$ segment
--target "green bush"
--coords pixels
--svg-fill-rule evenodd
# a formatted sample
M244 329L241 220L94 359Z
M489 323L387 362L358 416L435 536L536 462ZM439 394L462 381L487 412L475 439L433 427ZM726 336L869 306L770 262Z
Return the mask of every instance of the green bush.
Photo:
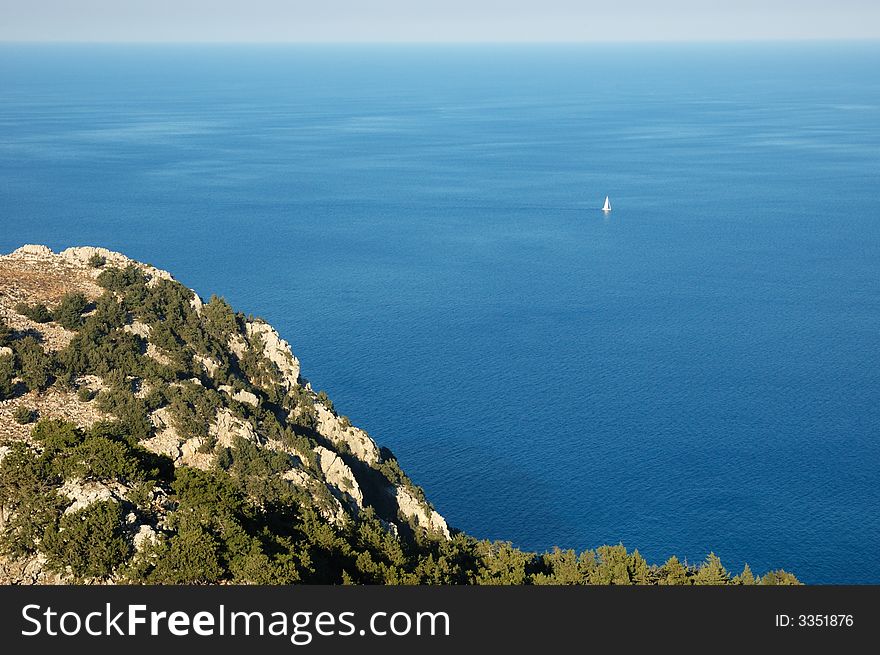
M118 480L127 484L143 481L145 475L139 460L133 455L131 447L125 443L105 437L89 437L70 452L66 459L65 478L75 477L85 479L93 479L109 481Z
M59 323L64 328L73 330L81 327L83 323L83 319L82 315L89 305L88 301L84 295L80 293L70 293L63 296L59 304L55 309L52 314L55 321Z
M192 525L180 530L154 551L157 562L155 569L151 571L147 580L154 583L167 584L201 584L218 582L224 577L225 569L221 562L220 546L215 535L200 525Z
M228 303L223 298L212 295L209 301L202 309L201 315L204 322L208 336L224 351L230 337L239 330L236 314Z
M173 425L179 434L186 439L194 437L207 437L210 424L214 422L218 410L222 405L222 399L219 393L213 390L204 388L200 385L187 381L177 386L169 387L164 391L169 403L169 410Z
M117 292L124 293L135 287L145 286L146 282L146 278L142 270L137 266L133 264L129 264L123 269L113 267L105 270L100 273L96 280L98 285L107 290Z
M45 352L40 344L34 337L30 335L13 343L18 360L20 371L20 376L27 388L33 391L41 391L48 387L52 378L54 363L53 357Z
M36 420L37 412L33 409L27 407L23 405L19 405L16 409L14 415L16 422L23 425L32 423Z
M710 553L705 561L699 568L693 580L695 585L725 585L730 584L731 578L729 574L723 566L720 560L714 553Z
M783 570L777 570L766 573L761 579L761 585L799 585L801 584L795 575L792 574Z
M126 434L132 438L139 441L150 437L153 431L153 426L149 418L146 407L143 401L135 396L129 389L113 388L99 394L96 401L99 409L116 417Z
M52 320L52 315L45 304L39 303L32 305L25 303L18 303L15 307L16 312L24 316L37 323L46 323Z
M98 253L93 253L88 261L89 265L94 268L99 268L103 267L106 263L106 258Z
M335 413L334 405L324 390L320 390L317 394L316 401L324 405L330 412Z
M658 571L658 585L665 585L680 586L694 584L689 571L679 560L674 554L666 562Z
M124 376L141 376L143 360L142 353L144 346L142 338L118 328L113 328L107 331L104 326L98 325L90 317L72 340L68 346L60 355L61 363L71 375L93 374L103 377L115 371Z
M15 443L0 463L0 508L5 519L0 534L0 551L14 557L28 556L36 552L47 527L54 523L65 504L56 492L60 481L52 474L46 462L23 443Z
M7 346L11 342L13 335L13 331L8 325L3 317L0 317L0 347Z
M16 375L15 360L13 355L0 355L0 401L8 399L13 397L15 389L15 379Z
M112 499L93 503L81 510L63 515L56 526L50 525L46 530L40 549L46 556L48 566L58 572L64 572L69 567L75 579L82 580L93 578L103 579L109 577L117 566L121 565L131 553L131 547L123 534L123 512L121 506Z
M31 431L31 438L50 452L63 450L82 442L84 432L73 423L55 418L47 418L39 421Z
M89 402L94 399L97 393L88 387L82 385L77 392L77 398L82 402Z

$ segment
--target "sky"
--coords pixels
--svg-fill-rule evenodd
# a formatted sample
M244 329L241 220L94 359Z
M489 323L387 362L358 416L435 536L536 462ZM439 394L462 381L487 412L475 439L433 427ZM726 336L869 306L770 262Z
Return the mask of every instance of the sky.
M880 39L880 0L23 0L0 0L0 41L173 42L497 42L704 41L834 39Z

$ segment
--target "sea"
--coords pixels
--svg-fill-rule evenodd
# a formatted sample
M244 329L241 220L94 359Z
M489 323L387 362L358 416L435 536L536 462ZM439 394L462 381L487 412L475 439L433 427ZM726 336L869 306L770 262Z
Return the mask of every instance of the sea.
M0 253L30 242L51 246L102 245L167 270L205 297L217 293L243 312L264 317L290 342L314 388L327 390L337 409L391 450L451 525L476 536L539 550L623 543L657 564L672 554L696 564L713 551L734 574L747 562L756 573L783 568L809 583L880 583L880 42L536 45L0 45ZM607 194L614 210L600 211Z

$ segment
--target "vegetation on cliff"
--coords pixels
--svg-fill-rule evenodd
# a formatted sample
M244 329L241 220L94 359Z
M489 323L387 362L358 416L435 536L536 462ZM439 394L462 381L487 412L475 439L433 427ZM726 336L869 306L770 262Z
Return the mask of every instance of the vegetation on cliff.
M781 570L756 578L748 568L732 576L713 553L698 566L671 557L664 565L651 565L622 546L604 546L578 554L564 549L542 554L523 552L507 543L483 541L451 531L399 467L393 455L335 413L331 400L299 377L299 365L268 325L236 312L217 296L204 304L183 284L106 251L75 253L84 280L94 282L94 294L71 290L52 301L37 297L6 305L28 320L13 327L0 315L0 404L16 406L8 414L29 431L23 438L7 438L0 452L0 549L7 559L36 561L65 580L164 583L601 584L797 584L796 577ZM43 409L39 401L54 392L97 420L66 420ZM46 347L41 330L58 328L62 337L54 349Z

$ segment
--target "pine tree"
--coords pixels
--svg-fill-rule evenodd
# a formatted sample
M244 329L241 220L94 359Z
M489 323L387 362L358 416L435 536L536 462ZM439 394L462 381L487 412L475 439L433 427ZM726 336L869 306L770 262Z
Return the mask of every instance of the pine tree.
M650 570L646 560L642 557L636 548L628 558L628 569L630 578L634 584L641 585L646 585L651 584L651 579Z
M666 585L676 585L678 586L691 584L688 574L687 568L681 563L675 555L672 555L660 569L660 577L657 584Z
M694 580L695 584L700 585L725 585L730 583L730 578L729 574L723 566L720 560L714 553L710 552L705 562L699 569Z
M741 574L737 576L733 579L734 584L743 585L753 585L758 584L748 564L746 563L743 570Z

